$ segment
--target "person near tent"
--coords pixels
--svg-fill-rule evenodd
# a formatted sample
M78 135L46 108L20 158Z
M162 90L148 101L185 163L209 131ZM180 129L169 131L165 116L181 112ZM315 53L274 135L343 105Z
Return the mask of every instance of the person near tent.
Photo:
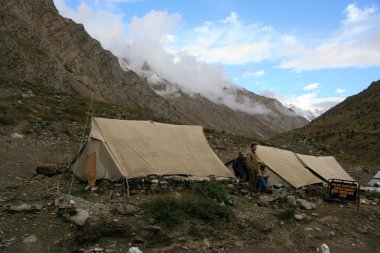
M253 142L252 142L250 146L251 150L247 153L246 158L246 164L248 171L248 175L250 190L251 192L255 192L257 190L258 178L257 176L259 167L259 162L257 158L256 151L257 147L257 143Z
M241 150L237 158L233 160L232 165L235 175L239 180L241 182L247 182L247 173L246 162L244 154Z
M258 171L258 187L257 192L260 193L264 192L266 189L269 175L267 171L266 170L266 165L261 163L260 168Z

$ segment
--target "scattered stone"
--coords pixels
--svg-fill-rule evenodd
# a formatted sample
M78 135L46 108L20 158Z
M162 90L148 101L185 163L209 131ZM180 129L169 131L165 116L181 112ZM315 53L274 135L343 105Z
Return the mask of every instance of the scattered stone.
M304 219L305 217L305 215L303 214L295 214L294 217L296 220L300 221Z
M59 217L63 217L63 216L68 214L69 216L74 215L77 213L77 210L71 206L67 205L66 205L59 207L57 212L57 216Z
M154 234L158 234L160 232L161 228L162 227L156 226L148 226L144 227L144 230L153 232Z
M75 201L74 200L70 200L69 202L70 206L74 207L75 203Z
M81 209L77 209L77 213L76 214L71 216L69 220L78 226L84 226L85 223L90 216L89 212L88 212L85 210Z
M128 252L126 253L144 253L137 247L133 247L129 248Z
M240 194L243 196L248 196L249 192L248 190L242 189L241 191L240 189Z
M227 199L223 202L226 204L231 206L235 206L236 202L236 198L234 196L230 195L229 195L225 198Z
M312 216L316 217L320 216L316 213L311 213Z
M91 192L94 192L98 190L98 187L96 186L92 187L91 188Z
M306 231L313 231L315 229L308 227L303 229Z
M242 241L237 241L233 243L238 247L243 247L244 246L244 242Z
M333 231L332 230L329 234L329 236L331 236L332 237L336 235L337 234Z
M190 248L185 245L181 247L182 249L186 250L190 250Z
M204 246L208 248L212 247L211 246L211 245L208 239L206 238L204 238L203 241Z
M15 138L20 139L24 137L24 136L18 133L14 133L10 136L13 138Z
M269 233L273 231L274 227L271 225L269 225L267 226L260 231L264 233Z
M141 244L145 243L144 242L144 241L141 237L137 237L134 239L134 243Z
M314 203L308 202L307 200L301 199L296 199L296 203L303 209L308 210L316 209L314 208L316 207Z
M227 187L229 189L234 189L235 188L233 184L228 184Z
M133 215L137 214L140 210L137 206L130 204L119 204L117 208L117 210L120 214L125 215Z
M31 213L38 212L42 211L43 207L42 205L36 204L30 204L32 205L26 204L20 204L22 205L14 206L16 205L11 205L8 210L8 212L13 213L23 212L27 212Z
M322 232L322 229L318 227L314 227L314 229L320 232L321 230Z
M23 243L33 243L37 241L37 237L35 235L31 235L27 237L23 240Z
M357 231L362 234L368 234L368 230L367 227L362 227L364 228L358 228Z
M47 176L53 176L57 174L58 174L58 170L56 165L41 165L43 166L39 166L35 169L37 174L41 174Z
M297 204L295 196L291 195L289 195L285 198L287 198L287 201L288 205L293 206L297 206Z
M102 248L98 247L94 247L93 250L93 252L102 252L105 250Z
M275 189L279 189L284 187L285 186L279 183L276 184L274 184L273 187Z

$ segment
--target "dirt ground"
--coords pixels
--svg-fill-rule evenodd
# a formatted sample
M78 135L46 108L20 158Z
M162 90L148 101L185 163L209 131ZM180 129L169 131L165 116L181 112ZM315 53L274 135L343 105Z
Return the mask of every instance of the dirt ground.
M286 208L286 203L275 202L262 206L257 204L261 196L235 195L236 203L233 207L236 218L229 222L223 221L209 224L196 220L187 220L173 227L168 227L149 221L140 213L133 215L123 215L113 211L113 206L122 203L138 206L158 193L137 192L129 198L123 198L123 184L116 183L102 187L97 191L88 193L84 191L86 184L72 177L71 173L60 174L50 177L38 175L28 180L35 172L35 168L40 165L68 163L79 148L79 142L70 140L68 136L53 136L49 134L37 136L29 135L20 138L12 134L17 132L18 128L1 128L0 133L0 252L96 252L127 252L130 247L137 247L144 252L227 252L231 253L244 252L318 252L318 247L325 242L332 253L341 252L380 252L380 205L361 205L358 213L355 205L344 205L328 203L316 196L307 196L307 200L315 204L316 208L309 211L296 208L296 214L304 214L304 218L300 220L279 218L278 214ZM54 202L61 198L70 199L89 208L91 216L87 225L79 227L57 216L57 207ZM9 206L23 204L38 204L42 206L42 210L34 212L9 213ZM23 242L32 235L36 236L34 242ZM70 185L72 196L68 195ZM13 200L5 201L15 196ZM115 197L109 197L116 193Z

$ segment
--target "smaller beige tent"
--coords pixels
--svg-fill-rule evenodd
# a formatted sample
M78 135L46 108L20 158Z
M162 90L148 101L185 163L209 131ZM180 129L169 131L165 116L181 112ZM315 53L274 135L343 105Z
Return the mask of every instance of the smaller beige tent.
M314 175L307 169L306 169L293 152L272 147L258 145L256 152L259 160L265 163L276 175L282 178L292 186L298 188L304 186L313 184L322 183L320 179Z
M340 165L333 156L315 156L296 154L297 156L304 165L306 167L311 170L327 182L330 179L335 179L348 180L355 181Z
M233 178L234 176L219 159L209 145L205 137L201 126L178 125L166 124L148 121L122 120L99 118L93 118L89 138L86 144L71 165L75 175L84 180L88 180L90 185L94 185L97 179L120 180L124 178L128 179L153 175L163 176L168 175L182 175L197 178L203 178L213 176L217 178Z

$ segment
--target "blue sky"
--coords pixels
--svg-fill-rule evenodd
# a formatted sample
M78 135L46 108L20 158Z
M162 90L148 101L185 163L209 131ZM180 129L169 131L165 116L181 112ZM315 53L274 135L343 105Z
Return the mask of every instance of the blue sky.
M95 38L100 41L103 47L110 50L119 57L129 57L137 61L147 60L159 74L175 82L183 82L191 91L198 92L203 89L210 93L225 82L232 82L258 94L276 98L283 102L293 103L305 109L326 109L368 87L371 82L380 79L380 1L367 0L351 1L333 1L321 0L307 1L289 0L285 1L225 0L196 0L188 1L162 0L53 0L62 15L84 25L87 31Z

